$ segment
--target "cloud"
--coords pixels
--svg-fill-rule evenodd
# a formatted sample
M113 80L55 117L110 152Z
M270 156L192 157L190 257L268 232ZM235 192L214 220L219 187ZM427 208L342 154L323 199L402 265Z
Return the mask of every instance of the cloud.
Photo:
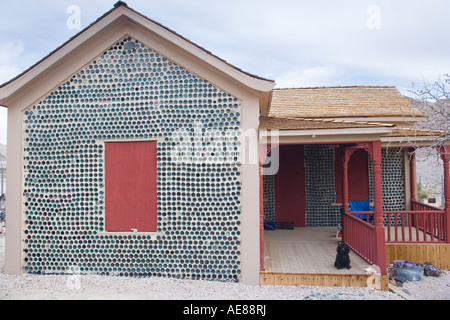
M276 83L278 88L306 87L312 87L330 85L335 85L335 79L339 77L340 72L337 68L330 66L317 66L315 67L308 67L301 69L297 69L286 72L277 77Z
M450 42L445 41L450 31L450 24L446 23L450 2L443 0L422 1L418 0L366 0L346 1L238 0L221 1L199 0L186 1L170 0L155 2L150 8L146 0L127 0L128 6L159 22L247 72L275 80L281 86L352 85L393 85L406 88L413 82L434 81L435 76L450 71L450 61L447 56L450 49ZM67 7L73 4L80 7L82 29L113 7L101 0L63 0L56 2L49 0L26 0L27 5L19 11L20 2L0 2L0 10L3 14L2 38L7 42L0 49L0 82L4 82L30 66L72 36L78 30L69 30L66 25ZM379 28L371 29L368 24L374 13L379 14ZM375 6L377 11L367 10Z
M20 41L8 41L0 47L0 83L4 83L17 75L21 72L21 68L19 66L21 65L20 60L24 52L24 44Z

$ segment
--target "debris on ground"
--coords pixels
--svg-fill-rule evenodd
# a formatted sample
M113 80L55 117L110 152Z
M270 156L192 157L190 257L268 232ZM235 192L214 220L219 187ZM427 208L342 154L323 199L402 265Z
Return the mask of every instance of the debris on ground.
M264 220L264 230L271 230L282 229L293 230L294 228L294 223L292 222L273 222L266 220Z
M427 276L439 277L441 273L441 270L438 268L434 266L429 262L425 262L424 267L424 274Z
M434 266L429 262L425 262L423 265L412 261L394 261L394 264L387 264L387 271L389 278L389 288L391 292L395 293L408 300L450 300L450 284L448 284L449 274L449 270L442 270ZM421 293L425 296L421 299ZM448 283L444 285L440 285L443 283Z

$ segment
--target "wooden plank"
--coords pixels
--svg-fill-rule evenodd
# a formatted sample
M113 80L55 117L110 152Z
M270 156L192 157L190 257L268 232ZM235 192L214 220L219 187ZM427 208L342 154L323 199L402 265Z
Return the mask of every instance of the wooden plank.
M450 244L395 244L391 243L386 245L386 261L391 264L395 260L407 260L417 262L422 264L426 262L429 262L438 268L443 269L450 269Z
M411 296L407 294L403 291L395 286L389 283L389 290L397 294L398 294L404 298L408 300L413 300Z
M298 286L302 285L311 286L342 286L363 287L367 287L367 279L371 276L367 274L364 275L360 274L315 274L287 273L277 273L261 272L260 279L260 285L275 285ZM382 277L382 282L386 282L386 277ZM382 288L386 288L386 284L382 284Z
M367 274L313 274L291 273L283 273L261 272L260 277L260 285L274 285L297 286L332 286L367 287L368 283L367 281L371 275ZM380 280L381 280L380 290L388 290L388 279L387 275L382 275Z

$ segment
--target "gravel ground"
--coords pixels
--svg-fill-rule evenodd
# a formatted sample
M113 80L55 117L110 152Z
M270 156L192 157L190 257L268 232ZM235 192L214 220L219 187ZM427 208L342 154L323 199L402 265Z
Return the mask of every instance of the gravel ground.
M106 276L78 275L30 275L26 274L17 276L7 275L3 273L4 251L4 236L0 236L0 299L5 300L163 300L288 300L405 300L399 295L392 292L353 287L263 286L248 286L237 283L231 283L189 280L181 280L165 278L133 278ZM447 270L439 278L431 277L424 277L423 281L406 282L401 289L409 294L411 299L422 300L450 300L450 274Z

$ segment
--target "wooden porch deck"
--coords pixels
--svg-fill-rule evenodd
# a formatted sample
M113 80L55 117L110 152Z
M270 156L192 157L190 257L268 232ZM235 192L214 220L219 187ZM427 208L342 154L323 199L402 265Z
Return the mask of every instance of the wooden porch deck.
M340 238L336 238L336 228L318 227L316 228L296 228L293 230L266 230L264 233L264 258L265 270L260 273L260 283L263 285L301 285L324 286L367 286L367 280L370 276L365 270L370 264L353 252L350 253L351 266L350 270L345 269L339 270L333 266L336 256L336 249Z
M352 251L350 255L352 269L339 270L333 266L336 256L336 248L341 238L336 238L336 228L318 227L316 228L296 228L293 230L266 230L264 233L264 250L265 272L272 272L296 273L359 274L365 274L364 269L368 267L368 263Z

